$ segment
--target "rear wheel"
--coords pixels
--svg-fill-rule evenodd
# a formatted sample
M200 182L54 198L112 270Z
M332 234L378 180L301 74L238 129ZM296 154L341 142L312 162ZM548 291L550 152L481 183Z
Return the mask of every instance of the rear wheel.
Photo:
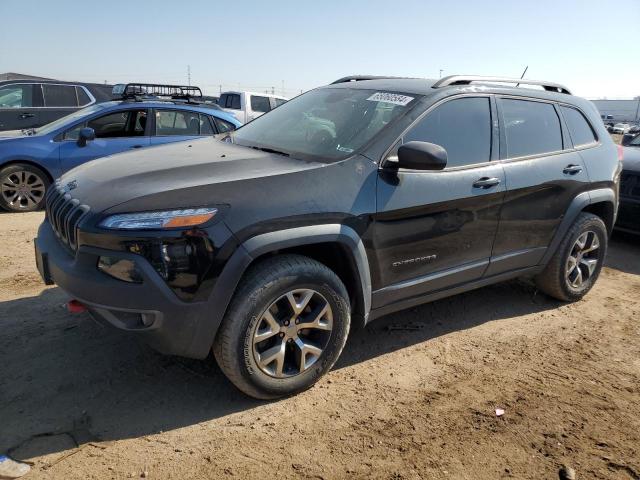
M582 212L568 232L543 272L535 279L540 290L555 298L565 301L575 301L580 299L594 286L602 267L607 248L608 236L606 227L601 219L594 214Z
M12 164L0 170L0 207L6 210L14 212L25 212L38 210L43 207L46 190L50 183L47 175L40 169L34 166L27 164Z
M282 255L264 261L249 270L238 288L216 338L213 349L218 364L234 385L250 396L262 399L272 399L297 393L310 387L335 364L344 346L350 327L350 310L346 289L334 272L324 265L309 258L297 255Z

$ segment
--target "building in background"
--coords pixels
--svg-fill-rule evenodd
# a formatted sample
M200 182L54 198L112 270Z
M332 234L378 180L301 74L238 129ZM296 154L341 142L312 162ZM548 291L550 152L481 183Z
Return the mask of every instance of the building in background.
M640 123L640 95L634 99L622 100L610 100L606 99L598 100L592 100L598 109L603 120L607 119L607 123L617 123L621 122L634 123Z

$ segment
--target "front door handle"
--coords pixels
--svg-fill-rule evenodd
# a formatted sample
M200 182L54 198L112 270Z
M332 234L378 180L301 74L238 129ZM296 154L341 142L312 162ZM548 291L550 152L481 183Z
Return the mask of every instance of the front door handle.
M136 149L141 148L144 146L142 145L134 145L129 148Z
M21 119L25 119L34 117L35 115L32 113L22 113L20 116Z
M579 165L571 164L569 165L568 165L563 169L563 173L566 174L574 175L581 172L583 168Z
M496 177L483 177L474 182L472 187L476 188L480 188L487 189L497 185L500 183L500 179Z

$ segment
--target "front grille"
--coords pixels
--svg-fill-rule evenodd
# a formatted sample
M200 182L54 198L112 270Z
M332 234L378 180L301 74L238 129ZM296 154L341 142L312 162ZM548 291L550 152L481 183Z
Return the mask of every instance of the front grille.
M621 176L620 191L620 195L627 197L631 197L640 199L640 173L631 172L623 171Z
M65 192L63 188L57 183L52 185L47 193L45 201L46 215L56 235L63 245L72 251L77 250L77 228L79 223L84 216L88 214L89 210L88 206L80 204L79 200L72 198L70 194Z

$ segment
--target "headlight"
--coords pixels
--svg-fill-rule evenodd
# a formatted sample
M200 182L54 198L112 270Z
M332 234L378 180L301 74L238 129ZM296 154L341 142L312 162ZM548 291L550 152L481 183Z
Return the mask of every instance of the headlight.
M192 209L182 209L176 210L144 212L112 215L103 220L100 224L101 227L111 229L135 230L144 229L162 229L182 227L190 227L202 224L210 220L217 212L217 208L196 208Z

